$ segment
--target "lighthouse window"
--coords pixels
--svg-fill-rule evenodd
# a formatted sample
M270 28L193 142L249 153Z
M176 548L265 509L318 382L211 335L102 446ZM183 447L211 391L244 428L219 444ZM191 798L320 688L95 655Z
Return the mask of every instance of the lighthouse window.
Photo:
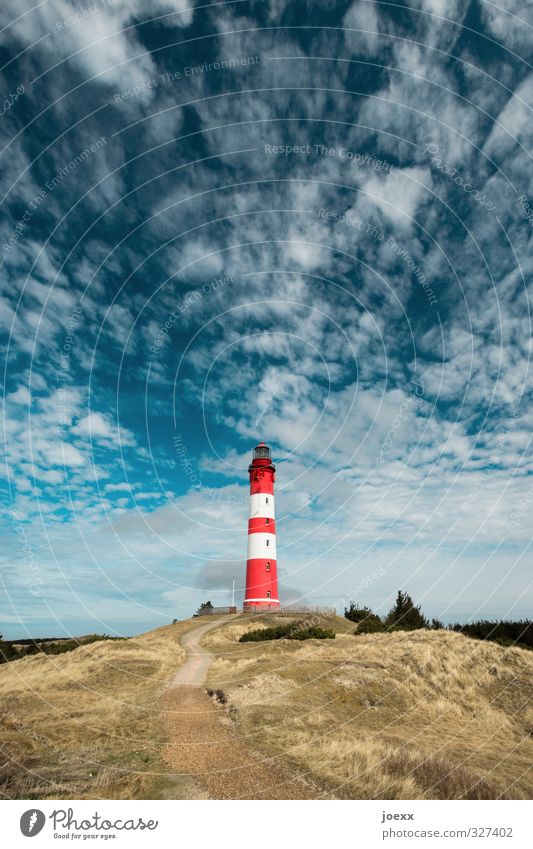
M268 538L266 541L266 546L269 547L270 545L270 541Z
M267 591L267 598L269 598L270 600L271 596L271 591Z
M270 498L266 497L265 502L267 504L269 504L269 499Z
M266 570L268 573L271 569L271 564L272 563L268 562L266 564Z
M266 525L269 525L269 518L266 518Z

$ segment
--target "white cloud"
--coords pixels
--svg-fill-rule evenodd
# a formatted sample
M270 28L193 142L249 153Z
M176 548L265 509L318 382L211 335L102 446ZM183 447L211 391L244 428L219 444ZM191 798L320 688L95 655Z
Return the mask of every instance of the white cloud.
M357 30L357 32L345 32L345 38L347 46L356 53L361 53L365 55L375 55L380 48L380 34L385 28L385 22L379 18L378 4L374 2L355 2L350 6L343 19L343 26L348 29Z
M529 498L531 413L527 394L509 433L501 425L523 388L532 389L529 363L531 331L521 273L529 286L531 231L500 175L491 176L475 145L502 158L506 176L522 187L531 166L501 127L490 129L490 114L525 144L530 133L521 99L531 102L530 78L522 79L509 58L491 68L460 45L451 59L437 52L457 44L462 29L423 12L461 21L469 5L439 0L413 0L404 17L412 22L412 40L398 38L389 14L376 3L353 3L344 23L371 33L313 33L312 52L355 62L313 61L287 31L254 31L258 21L226 6L208 11L224 55L262 55L257 66L230 76L199 75L187 81L188 115L199 136L161 149L125 168L90 198L89 209L102 211L131 185L174 167L180 154L194 159L198 139L213 160L170 174L128 197L59 273L70 231L62 230L44 250L29 230L6 260L9 282L0 310L0 322L8 328L20 290L26 285L12 342L15 356L6 389L6 446L16 509L28 523L42 512L50 540L37 536L38 520L28 525L45 553L49 545L88 606L98 607L100 583L115 599L124 586L159 611L178 604L185 615L199 602L199 582L223 595L234 567L242 575L245 550L249 450L259 435L271 441L277 465L280 569L313 600L327 602L346 593L379 563L387 565L386 579L372 597L381 606L393 584L470 604L497 585L505 567L517 572L514 587L525 587L525 568L513 560L531 541L525 518L508 535L509 514ZM134 22L184 5L156 2L100 6L92 17L61 32L54 24L79 7L54 0L25 15L11 29L20 48L49 30L51 34L31 58L32 74L76 53L40 81L46 103L92 73L103 74L82 89L82 107L111 103L94 122L106 135L113 120L147 119L114 141L49 200L46 213L56 222L79 196L78 190L135 154L185 131L178 87L147 88L113 108L111 92L147 82L166 62L165 50L153 57L143 47L143 32ZM432 142L446 149L446 160L494 196L516 254L504 247L499 223L459 196L458 213L478 240L479 250L435 197L425 147ZM212 277L232 273L232 285L204 297L180 316L147 379L147 349L182 296ZM332 155L266 156L264 144L317 142L391 160L391 174ZM411 308L418 285L397 255L365 230L369 223L394 236L439 290L439 309ZM61 394L54 391L54 371L78 288L88 287L72 353L71 383ZM196 492L172 451L172 413L191 437L190 455L203 482ZM83 140L85 129L55 141L41 168L54 174ZM12 192L23 209L39 187L30 170ZM320 208L362 217L363 230L319 218ZM109 257L119 224L149 222ZM12 173L20 174L30 165L25 145L12 145ZM127 429L114 419L115 377L124 352L119 398ZM361 73L378 87L366 96L349 94ZM60 577L50 565L51 597L68 613L57 583ZM453 185L440 173L436 179L442 201L451 202ZM414 358L424 397L414 400L407 378L416 371ZM66 115L67 100L50 117L50 138ZM289 8L280 0L264 9L273 23ZM378 73L357 65L360 57L391 65ZM7 563L18 588L21 578L13 545ZM176 374L185 340L202 330ZM116 280L129 285L107 313ZM508 14L507 44L521 40ZM483 3L493 33L501 24ZM72 234L85 222L73 210ZM411 216L436 238L433 247ZM30 410L28 356L33 356ZM213 447L203 442L203 416ZM256 148L249 154L220 156L244 148ZM125 616L139 609L124 601ZM228 215L224 225L203 225ZM506 583L500 597L513 601ZM153 508L162 491L167 502ZM180 25L175 15L162 23Z
M7 404L14 404L29 405L31 397L28 388L24 385L20 385L15 392L11 393L6 399Z
M158 72L148 50L143 49L132 23L140 18L145 20L174 12L171 16L161 20L167 26L188 26L192 19L192 8L186 0L133 0L111 4L95 4L86 7L85 11L71 0L50 0L34 7L30 13L21 14L19 4L14 0L7 0L3 7L3 18L9 25L1 37L4 42L15 37L26 44L31 44L41 37L47 35L41 46L55 63L67 58L85 75L99 82L125 89L141 86ZM144 89L144 97L150 99L150 89ZM143 92L138 97L143 100Z
M97 412L91 412L86 416L80 418L75 426L72 430L74 433L86 436L110 438L115 435L115 429L109 419L109 417Z
M130 483L123 482L115 484L106 484L104 488L105 492L117 492L124 491L129 492L132 490L132 486Z
M362 184L362 189L370 196L368 200L379 208L385 217L395 224L404 227L411 227L411 218L416 218L417 210L420 204L430 198L429 190L432 186L432 182L429 168L415 168L397 169L383 178L373 176Z

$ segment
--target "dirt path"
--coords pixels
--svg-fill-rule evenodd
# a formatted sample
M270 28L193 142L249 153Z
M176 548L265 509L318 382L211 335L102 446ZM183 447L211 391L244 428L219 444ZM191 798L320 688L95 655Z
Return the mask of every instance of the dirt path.
M222 624L220 620L199 627L183 635L182 644L187 653L186 662L176 674L163 698L162 709L169 743L163 749L163 758L175 772L191 777L206 790L211 799L315 799L321 796L320 791L295 774L272 761L260 758L248 748L239 737L225 708L215 702L201 686L205 681L208 669L213 657L201 649L201 640L208 631Z
M206 633L221 624L220 619L207 624L199 626L193 630L185 633L181 640L181 645L185 649L187 656L186 661L176 674L169 687L173 688L185 685L200 686L205 682L209 666L213 659L213 656L201 648L201 641Z

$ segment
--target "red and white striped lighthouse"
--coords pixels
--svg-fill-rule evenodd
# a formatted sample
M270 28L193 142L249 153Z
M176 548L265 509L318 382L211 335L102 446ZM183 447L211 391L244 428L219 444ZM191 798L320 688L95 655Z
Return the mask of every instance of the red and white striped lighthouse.
M254 448L252 463L249 467L250 489L250 505L248 529L248 541L246 583L243 611L264 610L278 610L280 605L278 597L274 495L275 468L272 463L270 449L263 442Z

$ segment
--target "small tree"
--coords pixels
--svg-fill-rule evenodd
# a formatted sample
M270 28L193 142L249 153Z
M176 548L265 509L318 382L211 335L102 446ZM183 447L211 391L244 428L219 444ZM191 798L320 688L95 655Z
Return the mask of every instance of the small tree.
M349 602L349 608L345 607L344 614L345 618L353 622L358 623L365 621L376 620L380 621L378 616L367 606L359 607L354 600Z
M416 607L410 595L399 590L397 596L396 601L389 613L385 621L388 626L394 626L406 630L412 630L430 627L429 623L422 613L420 607Z
M208 612L213 609L213 606L210 600L209 601L201 603L197 611L197 615L198 615L202 612L206 611Z

